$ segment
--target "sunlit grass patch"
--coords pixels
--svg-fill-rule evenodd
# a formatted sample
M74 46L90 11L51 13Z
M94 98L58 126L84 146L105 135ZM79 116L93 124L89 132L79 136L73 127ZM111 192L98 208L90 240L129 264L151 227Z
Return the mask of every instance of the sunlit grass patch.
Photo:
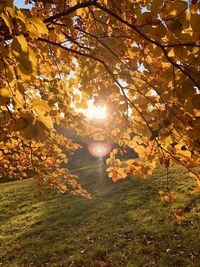
M170 169L171 186L177 197L175 202L171 204L161 201L158 192L166 185L166 175L164 169L158 168L148 180L142 180L131 177L122 182L114 183L106 176L105 167L97 162L83 162L82 166L74 171L80 175L80 183L92 193L92 200L85 199L67 194L58 194L51 191L45 200L35 199L33 195L35 185L33 179L28 179L21 182L11 182L0 185L0 200L1 204L0 223L0 263L4 266L70 266L75 267L84 266L88 267L109 266L119 267L128 266L198 266L200 258L199 251L199 213L200 209L198 196L190 194L193 186L193 182L182 168L174 167ZM178 209L188 207L183 220L178 224L173 215L174 209Z

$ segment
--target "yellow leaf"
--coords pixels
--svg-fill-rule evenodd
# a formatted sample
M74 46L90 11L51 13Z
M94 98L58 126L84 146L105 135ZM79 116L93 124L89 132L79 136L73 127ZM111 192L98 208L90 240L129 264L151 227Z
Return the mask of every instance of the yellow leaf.
M175 55L174 48L171 48L168 52L168 56L170 57L174 57Z
M130 159L126 161L127 166L128 165L132 165L135 161L136 160Z
M182 93L184 97L188 97L193 96L196 92L196 91L192 82L188 80L188 81L185 82L182 87Z
M32 62L30 61L26 58L22 58L20 62L19 67L22 72L23 73L27 75L31 75L33 69L32 66Z
M172 16L176 16L176 17L183 12L187 10L188 4L187 6L187 2L182 1L178 0L173 1L170 5L168 10L168 14Z
M193 189L192 194L200 193L200 186L198 186Z
M15 17L15 6L14 8L10 7L6 7L6 11L8 12L11 17Z
M162 24L158 24L160 25L156 26L155 31L156 38L157 37L161 38L166 35L167 31L166 27Z
M71 0L71 4L72 6L77 4L77 0Z
M161 10L163 9L161 9L163 5L163 0L153 0L151 4L151 12L152 14L156 14L163 11Z
M12 43L11 48L19 53L21 53L21 51L23 52L27 52L27 47L28 47L26 39L23 34L21 34L13 38L13 42Z
M14 28L11 18L9 18L9 17L6 13L2 13L1 16L1 17L4 21L7 27L8 27L10 32L13 32L11 30Z
M190 21L192 29L197 32L200 32L200 14L193 14L191 17L191 21Z
M24 24L25 22L26 17L22 10L17 10L17 18L23 22Z
M13 131L20 131L24 129L30 122L22 118L21 118L17 120L13 123Z
M44 112L40 111L42 110L36 109L35 110L38 116L38 121L39 121L48 129L52 129L53 127L53 122L52 118L48 115L45 116Z
M114 155L116 155L118 153L118 149L114 149L111 153Z
M107 159L106 160L106 164L109 165L112 161L113 160L109 158Z
M139 145L137 145L134 149L135 152L139 154L140 157L144 156L146 151L144 147L145 146Z
M9 105L10 99L12 95L9 90L5 89L1 88L3 89L0 88L0 106L6 106L8 103Z
M37 131L35 127L32 123L29 123L27 126L22 129L21 130L20 132L22 136L26 139L32 139L36 138L37 134Z
M43 34L48 34L48 30L46 26L42 20L37 17L31 17L33 18L28 18L27 21L29 23L25 26L27 26L27 30L31 33L32 33L37 36L41 36ZM31 25L34 27L29 27Z
M175 56L179 58L178 59L182 60L186 58L188 54L188 50L186 48L179 46L181 47L176 47L174 48Z
M133 149L134 149L137 144L136 143L134 140L130 140L132 141L128 142L128 146Z
M14 93L14 97L13 98L12 103L15 108L15 109L22 108L23 108L24 99L24 95L18 90L17 89Z
M110 167L105 170L108 172L109 172L113 170L113 167Z
M192 97L192 102L194 110L195 109L200 110L200 95L196 95Z
M180 150L179 149L178 154L183 156L186 157L190 158L191 156L191 152L187 150Z
M161 190L162 193L160 194L161 200L166 202L173 203L175 201L176 197L176 195L170 193L164 194L163 193Z
M182 23L177 19L175 20L174 20L166 22L168 29L172 32L176 34L181 33L181 32L183 28Z
M108 177L111 178L112 178L113 174L112 172L109 172Z
M198 175L194 173L190 172L189 171L189 176L197 180L198 182Z
M196 180L197 184L195 188L193 189L192 194L195 194L200 192L200 181L198 177L194 177L198 180ZM190 176L191 176L191 175L190 174Z
M126 178L127 174L125 173L125 169L123 168L118 168L118 174L121 176L119 177L123 179Z
M47 103L38 98L34 99L33 99L31 103L31 106L34 108L36 108L42 111L47 111L47 112L51 110L51 109Z

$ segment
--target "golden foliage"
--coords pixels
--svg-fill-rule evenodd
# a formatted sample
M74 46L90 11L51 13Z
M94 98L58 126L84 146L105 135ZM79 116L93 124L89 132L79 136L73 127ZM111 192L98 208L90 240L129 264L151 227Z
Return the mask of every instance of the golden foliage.
M137 153L140 160L128 160L124 163L115 158L118 151L114 150L107 162L110 166L108 169L110 177L115 181L123 179L129 174L144 177L150 174L158 161L167 167L175 161L189 169L200 164L199 134L200 130L200 82L199 78L200 64L199 47L200 17L199 13L200 7L198 1L164 1L158 0L148 1L144 0L134 1L127 0L119 1L45 1L33 1L32 10L16 8L11 0L0 3L0 49L1 53L0 66L0 113L2 129L0 135L0 176L6 175L18 177L26 174L27 170L33 170L40 178L40 184L47 183L52 188L56 188L63 192L71 186L64 186L60 164L68 159L69 154L77 149L77 144L73 143L70 138L59 136L54 129L55 124L70 128L74 128L79 135L88 135L97 140L113 139L121 148L122 154L129 148ZM85 107L88 99L94 99L95 103L108 105L109 113L103 126L88 124L83 115L77 113L73 106ZM75 184L74 179L68 179L74 192L86 195L84 191ZM199 191L199 177L196 173L198 186L193 192ZM76 93L75 89L81 90L81 97Z

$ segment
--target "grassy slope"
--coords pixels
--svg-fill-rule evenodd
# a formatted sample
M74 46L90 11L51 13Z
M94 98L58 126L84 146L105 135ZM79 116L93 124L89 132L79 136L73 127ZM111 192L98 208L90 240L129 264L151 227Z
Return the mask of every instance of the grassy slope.
M132 178L115 184L107 178L103 167L98 167L93 163L76 171L80 174L80 182L93 194L93 199L89 200L67 194L62 194L51 193L46 200L38 200L33 198L34 186L34 180L30 179L19 182L12 182L0 184L0 201L1 205L0 216L0 265L5 266L83 266L87 267L94 266L106 267L111 266L118 267L161 266L165 267L170 266L192 266L196 267L200 266L199 246L200 242L200 228L198 214L200 210L198 204L199 198L190 195L191 183L183 169L175 167L171 169L170 174L173 186L178 192L178 199L172 206L160 201L158 190L165 182L165 172L159 168L150 180L143 181ZM189 210L181 225L174 221L170 212L175 207L189 206ZM178 177L179 183L175 183Z

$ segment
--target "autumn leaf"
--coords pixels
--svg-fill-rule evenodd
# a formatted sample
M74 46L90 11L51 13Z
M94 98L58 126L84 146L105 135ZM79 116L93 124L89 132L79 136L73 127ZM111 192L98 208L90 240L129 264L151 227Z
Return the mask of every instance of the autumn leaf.
M7 89L2 89L4 88L0 89L0 106L7 106L5 105L9 104L10 99L12 95L11 94L9 90Z
M184 213L181 211L176 211L173 213L175 218L177 222L181 222L184 218Z

